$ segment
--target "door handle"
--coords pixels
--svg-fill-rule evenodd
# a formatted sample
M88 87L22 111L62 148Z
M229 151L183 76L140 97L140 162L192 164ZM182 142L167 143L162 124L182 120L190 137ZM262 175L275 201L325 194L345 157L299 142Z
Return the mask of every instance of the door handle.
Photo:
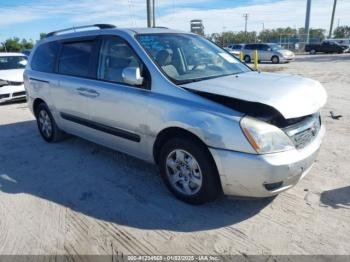
M76 89L80 95L93 98L98 97L100 94L96 91L95 90L81 87L80 87Z

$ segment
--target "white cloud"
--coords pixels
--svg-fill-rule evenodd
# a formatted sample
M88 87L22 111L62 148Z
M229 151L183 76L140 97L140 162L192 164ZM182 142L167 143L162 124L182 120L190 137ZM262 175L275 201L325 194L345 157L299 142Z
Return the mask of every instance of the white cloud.
M187 31L189 30L189 21L194 18L203 20L206 33L221 32L225 26L225 30L236 31L240 31L244 29L244 20L242 16L245 13L249 13L248 25L248 30L254 30L261 31L264 22L264 28L289 27L303 27L304 23L306 0L282 0L277 2L269 0L254 0L251 5L220 9L213 0L156 0L157 6L157 25L164 26ZM50 0L33 4L17 6L12 8L0 6L0 11L2 14L0 21L0 26L5 26L37 20L45 22L46 18L62 19L66 25L77 25L95 23L113 23L120 27L142 27L146 25L146 9L145 0L100 0L97 4L95 0L82 0L78 1L66 0L58 1ZM320 27L328 30L330 19L333 0L314 0L312 4L311 23L311 27ZM339 0L336 12L335 25L339 17L341 24L350 24L350 0ZM207 7L212 2L212 7L207 10L192 7L205 2ZM62 27L58 23L54 30ZM41 32L39 28L32 29Z

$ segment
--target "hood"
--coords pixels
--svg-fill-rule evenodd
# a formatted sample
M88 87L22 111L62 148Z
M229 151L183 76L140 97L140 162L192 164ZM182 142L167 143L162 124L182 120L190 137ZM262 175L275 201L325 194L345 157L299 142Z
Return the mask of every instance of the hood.
M242 73L244 74L226 76L182 85L185 88L198 92L202 92L234 98L250 102L255 102L264 104L273 107L283 115L286 119L299 117L312 114L318 111L325 105L327 98L327 94L323 87L319 82L298 76L294 76L286 74L264 73L254 72Z
M281 54L287 56L291 56L295 54L292 52L292 51L284 49L279 50L277 52Z
M23 82L23 77L24 69L12 69L8 70L0 70L0 80L4 80L14 82Z

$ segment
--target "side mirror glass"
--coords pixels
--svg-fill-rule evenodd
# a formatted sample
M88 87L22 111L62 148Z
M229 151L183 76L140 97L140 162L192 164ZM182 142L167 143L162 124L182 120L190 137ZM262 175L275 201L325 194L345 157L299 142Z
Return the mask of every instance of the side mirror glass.
M122 74L123 81L128 84L133 85L142 85L144 80L142 76L141 75L140 68L138 67L127 67L123 69Z

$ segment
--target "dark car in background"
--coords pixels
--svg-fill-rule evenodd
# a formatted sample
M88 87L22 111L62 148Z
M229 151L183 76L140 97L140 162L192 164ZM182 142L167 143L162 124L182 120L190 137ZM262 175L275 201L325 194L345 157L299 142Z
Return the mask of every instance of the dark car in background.
M333 41L323 41L322 43L318 44L307 44L305 47L305 51L310 53L311 54L315 54L319 52L322 53L341 53L345 52L347 48L344 46L342 46L337 43Z

